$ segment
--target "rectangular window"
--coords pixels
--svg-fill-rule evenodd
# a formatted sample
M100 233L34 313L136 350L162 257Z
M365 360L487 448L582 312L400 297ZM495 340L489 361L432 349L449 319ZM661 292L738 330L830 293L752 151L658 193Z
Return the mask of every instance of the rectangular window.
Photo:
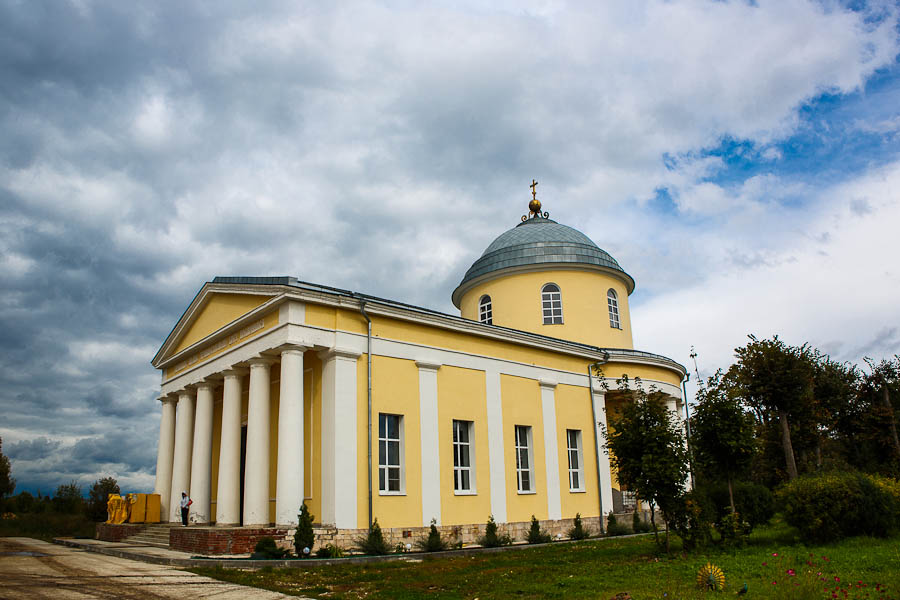
M470 494L475 492L475 471L472 466L474 452L473 437L473 421L453 420L453 449L454 471L454 492L461 494Z
M581 438L582 438L580 430L567 429L567 444L568 464L569 486L570 491L577 492L584 491L584 483Z
M379 413L379 491L386 494L403 494L401 458L402 456L402 416L398 415Z
M518 493L530 493L534 492L531 445L532 428L528 426L515 425L515 446L516 466L518 489Z

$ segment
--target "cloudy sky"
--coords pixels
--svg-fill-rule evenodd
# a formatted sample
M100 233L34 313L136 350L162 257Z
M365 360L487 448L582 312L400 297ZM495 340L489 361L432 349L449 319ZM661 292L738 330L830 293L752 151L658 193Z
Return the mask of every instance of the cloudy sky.
M149 361L197 290L216 275L282 275L370 293L453 313L449 294L481 251L525 212L533 177L550 217L583 231L614 256L638 283L631 300L636 347L668 355L688 366L693 344L703 374L730 365L733 350L751 333L813 344L841 361L900 352L900 271L896 263L900 220L900 32L896 3L782 0L567 2L512 0L485 8L486 2L131 2L79 0L0 0L0 435L21 489L49 491L73 479L85 485L111 474L128 490L150 490L155 469L159 378Z

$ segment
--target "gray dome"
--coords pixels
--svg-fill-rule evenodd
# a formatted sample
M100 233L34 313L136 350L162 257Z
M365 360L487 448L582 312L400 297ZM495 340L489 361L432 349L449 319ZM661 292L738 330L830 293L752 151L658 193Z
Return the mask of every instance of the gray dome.
M487 274L513 267L547 264L567 263L596 266L616 272L625 282L629 293L634 290L634 280L624 271L613 257L599 247L589 238L577 230L544 217L534 217L526 220L497 237L487 248L482 255L468 270L453 295L454 303L458 304L464 287L470 282Z

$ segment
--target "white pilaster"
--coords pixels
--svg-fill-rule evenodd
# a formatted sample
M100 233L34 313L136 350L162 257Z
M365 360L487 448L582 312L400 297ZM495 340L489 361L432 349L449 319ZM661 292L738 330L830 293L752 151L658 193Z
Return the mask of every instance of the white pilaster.
M241 412L242 378L246 371L240 368L224 371L224 385L218 474L216 526L238 525L241 521L240 508L240 472L241 450Z
M275 522L279 525L296 525L298 514L304 498L304 413L304 391L303 378L304 364L303 355L305 347L292 347L283 350L281 354L281 365L278 432L278 455L276 481L276 513Z
M440 466L440 453L438 433L438 396L437 371L441 365L430 361L416 361L419 380L421 454L422 506L422 524L427 527L434 518L437 525L441 525Z
M197 389L191 469L190 497L193 501L190 513L190 519L192 523L207 524L211 521L210 511L211 507L211 473L213 421L213 382L204 382L196 385Z
M561 520L561 499L557 429L555 398L556 381L541 379L539 383L541 392L545 458L547 500L548 506L548 519Z
M361 354L351 349L335 348L321 354L323 362L322 397L322 502L321 517L322 523L333 524L339 528L357 528L357 459L359 452L357 441L357 362Z
M490 494L491 512L497 522L502 523L507 521L504 439L500 376L499 371L486 371L486 402L489 448Z
M181 522L180 502L182 492L190 490L191 472L191 463L193 442L194 400L193 392L189 390L184 390L179 393L176 409L175 438L172 481L170 494L169 513L169 522Z
M243 526L269 525L269 475L270 463L269 458L271 409L270 404L270 366L275 361L265 358L255 358L250 361L250 378L246 454L245 462Z
M158 447L158 454L154 492L160 496L160 513L162 520L169 516L175 440L175 408L177 399L171 396L164 396L159 399L161 403L161 417Z
M594 391L594 425L596 436L598 463L598 469L600 477L600 486L602 509L606 515L613 510L613 503L609 457L606 453L603 447L606 440L604 433L607 424L605 400L605 393L601 391Z

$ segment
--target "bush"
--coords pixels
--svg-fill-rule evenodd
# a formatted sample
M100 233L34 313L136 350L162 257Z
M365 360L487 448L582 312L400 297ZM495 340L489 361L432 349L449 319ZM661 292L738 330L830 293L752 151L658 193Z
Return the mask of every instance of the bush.
M747 543L752 528L749 522L745 521L740 513L736 511L723 517L717 528L721 535L721 542L723 546L730 547L742 547Z
M417 547L422 550L428 552L433 552L447 550L449 545L442 537L436 526L436 520L432 518L429 534L426 539L421 539L416 542Z
M341 558L345 555L343 548L340 547L334 544L328 544L320 548L316 552L316 557L321 558Z
M34 507L36 502L34 497L28 491L22 491L12 500L8 504L9 509L19 513L29 513L34 511Z
M573 528L569 530L568 537L573 540L581 540L586 539L590 536L588 531L584 527L579 513L576 514L573 524Z
M549 543L551 540L551 536L543 532L538 521L534 515L532 515L531 524L527 540L529 544Z
M715 512L706 495L696 489L682 495L674 505L673 513L670 518L669 525L682 538L684 549L688 550L706 547L711 541L711 527Z
M749 524L751 528L768 523L775 514L774 496L766 486L747 482L736 482L732 485L736 511L741 514L743 520ZM715 523L722 525L722 519L730 514L731 510L728 495L728 489L726 484L716 484L705 488L707 494L715 509Z
M270 559L279 559L283 558L289 554L289 551L284 549L278 548L274 539L270 537L262 537L257 543L254 549L253 558Z
M797 478L778 491L777 498L788 524L798 529L804 542L822 543L856 535L887 536L897 529L900 519L897 502L886 484L880 484L872 477L856 472L807 475Z
M306 558L310 555L304 551L305 547L310 553L314 545L315 536L312 528L313 516L304 502L301 507L298 517L298 525L294 537L294 544L296 555L302 558Z
M385 555L391 553L391 549L386 543L381 529L376 517L366 537L358 539L356 543L357 547L362 553L370 555Z
M626 525L618 523L614 514L610 512L607 519L607 536L617 536L629 534L631 532Z
M650 524L642 520L640 511L636 508L632 515L632 533L646 533L651 532L652 528Z
M508 535L498 535L498 527L493 516L491 514L487 523L484 536L477 541L482 547L498 547L512 544L512 538Z
M67 484L61 484L57 489L52 501L55 512L62 514L67 514L72 515L82 512L84 501L82 496L81 487L74 480Z
M106 521L108 517L107 510L108 494L121 494L120 489L116 479L112 477L98 479L89 490L89 498L86 509L86 516L93 521L100 522Z

